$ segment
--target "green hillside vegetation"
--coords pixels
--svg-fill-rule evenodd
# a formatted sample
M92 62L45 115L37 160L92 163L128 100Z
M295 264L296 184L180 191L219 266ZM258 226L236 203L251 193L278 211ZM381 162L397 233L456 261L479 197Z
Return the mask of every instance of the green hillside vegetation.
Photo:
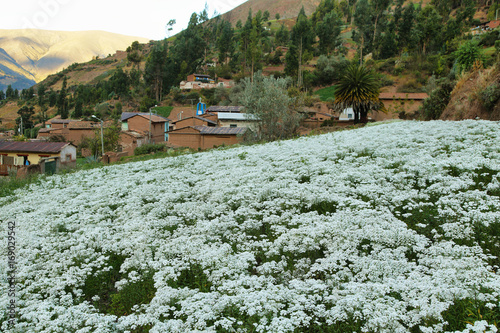
M231 91L216 89L187 92L179 90L179 83L192 73L203 73L215 78L231 79L237 82L261 70L276 77L290 77L294 85L290 91L291 96L299 90L308 106L320 101L325 102L334 99L332 86L337 83L350 63L361 63L375 70L380 87L391 86L401 93L427 92L433 98L439 94L440 104L432 100L427 105L442 105L438 110L421 110L409 117L421 119L439 119L452 90L463 74L481 68L490 68L496 61L500 45L498 29L475 37L469 32L481 22L474 18L488 9L483 2L471 0L456 1L436 0L422 4L409 1L371 0L344 1L322 0L311 14L303 8L292 19L284 14L249 10L245 20L239 20L233 25L223 15L210 19L206 11L192 14L188 27L172 38L143 44L135 42L125 52L86 63L72 65L63 71L49 77L32 89L7 96L0 94L0 104L16 101L20 109L24 104L34 109L34 124L41 123L49 117L58 114L63 118L89 118L93 113L105 119L118 117L122 111L146 111L156 105L162 106L187 105L201 97L209 105L232 104Z

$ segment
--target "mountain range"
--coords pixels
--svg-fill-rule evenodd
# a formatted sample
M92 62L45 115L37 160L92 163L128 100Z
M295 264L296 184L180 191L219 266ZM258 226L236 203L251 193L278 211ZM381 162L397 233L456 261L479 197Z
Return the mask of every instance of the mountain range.
M31 86L44 79L49 75L57 72L74 63L86 62L96 57L104 57L109 54L113 54L118 50L124 50L135 41L145 43L150 41L144 38L128 36L101 31L89 31L67 32L30 29L10 30L0 29L0 90L5 90L9 84L20 90Z

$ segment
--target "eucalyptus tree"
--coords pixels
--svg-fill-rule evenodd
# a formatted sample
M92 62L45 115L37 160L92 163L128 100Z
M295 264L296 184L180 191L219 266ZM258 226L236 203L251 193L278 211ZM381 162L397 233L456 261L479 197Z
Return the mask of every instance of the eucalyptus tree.
M307 17L305 13L304 7L302 7L297 18L296 23L292 29L290 43L290 47L286 57L287 57L287 65L285 68L285 72L289 75L297 77L297 84L300 88L303 83L303 71L302 66L306 58L305 54L311 50L314 40L315 35L312 26L312 22Z

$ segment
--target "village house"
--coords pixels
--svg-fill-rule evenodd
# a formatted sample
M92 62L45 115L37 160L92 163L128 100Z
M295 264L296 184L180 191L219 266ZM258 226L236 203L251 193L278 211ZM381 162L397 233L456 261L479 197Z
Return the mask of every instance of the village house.
M221 112L216 113L219 127L233 127L231 128L240 127L248 127L252 124L256 122L257 119L251 114L241 113Z
M46 122L46 127L39 130L37 139L47 140L51 137L56 135L64 137L65 141L70 142L77 147L86 137L93 137L97 131L99 131L101 125L100 122L90 121L84 121L68 119L60 119L60 115ZM106 128L112 125L112 121L107 121L102 125Z
M335 119L334 115L312 109L304 111L306 115L304 120L302 121L301 125L307 128L311 129L320 128L324 121L329 120L333 118Z
M212 89L217 87L230 88L234 86L234 82L235 81L221 78L217 78L217 82L208 75L202 74L192 74L187 76L187 80L181 82L179 88L182 90L195 90L208 89Z
M215 127L218 125L217 120L217 115L213 114L206 114L202 116L193 116L182 119L181 120L173 121L170 130L173 130L191 126L200 126Z
M8 175L10 171L17 171L18 167L40 164L49 160L53 163L54 173L60 166L67 167L71 167L76 165L76 147L70 143L64 142L44 142L36 141L30 142L0 141L0 175Z
M148 143L148 137L141 133L134 131L121 131L120 136L120 140L119 144L122 152L126 152L130 155L133 155L135 148L136 148Z
M168 141L168 135L170 119L155 114L132 112L124 112L121 117L122 129L123 132L132 131L146 136L151 143L158 143Z
M223 145L233 145L239 143L241 140L241 135L245 134L246 128L244 127L238 127L234 128L230 127L220 127L198 126L191 126L187 127L176 129L169 133L169 143L176 145L176 146L187 147L194 149L207 149Z

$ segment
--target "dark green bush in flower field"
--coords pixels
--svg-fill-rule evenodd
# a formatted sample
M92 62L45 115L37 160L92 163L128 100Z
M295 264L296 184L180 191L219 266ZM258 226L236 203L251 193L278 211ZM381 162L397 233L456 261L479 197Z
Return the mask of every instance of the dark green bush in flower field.
M496 83L490 85L480 92L479 97L480 100L482 105L489 111L491 111L497 102L500 98L500 85Z
M164 151L168 148L164 145L162 144L147 144L136 148L134 151L135 156L136 155L140 155L149 154L155 152L159 152Z

